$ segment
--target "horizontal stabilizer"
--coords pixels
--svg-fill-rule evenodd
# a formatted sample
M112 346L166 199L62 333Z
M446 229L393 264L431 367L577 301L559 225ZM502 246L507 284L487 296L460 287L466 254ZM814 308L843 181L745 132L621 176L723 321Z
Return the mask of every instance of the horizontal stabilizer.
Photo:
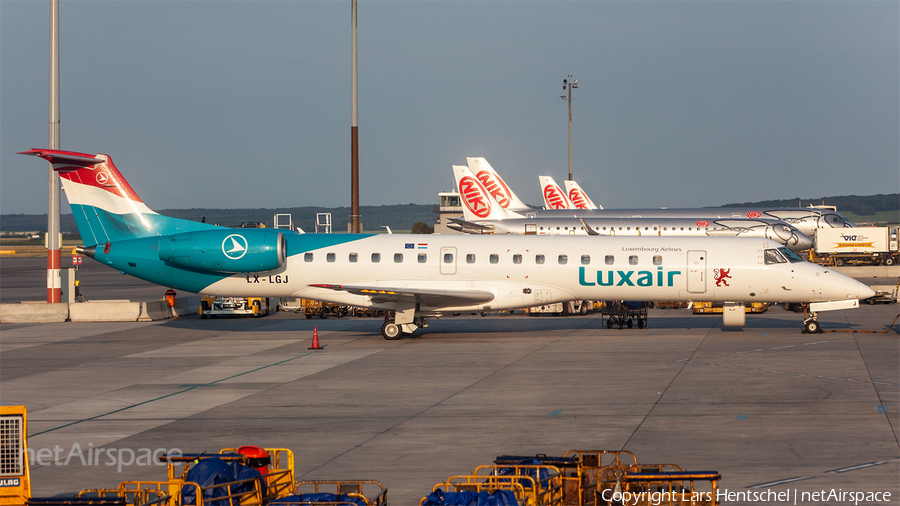
M36 156L45 159L54 165L54 170L61 171L77 170L79 168L92 166L107 161L92 155L82 153L44 149L33 149L29 151L20 152L17 154Z

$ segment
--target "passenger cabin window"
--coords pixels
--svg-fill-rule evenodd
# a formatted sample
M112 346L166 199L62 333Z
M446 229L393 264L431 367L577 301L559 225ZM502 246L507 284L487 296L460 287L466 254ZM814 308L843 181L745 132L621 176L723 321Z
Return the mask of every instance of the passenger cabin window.
M395 253L394 256L394 262L397 263L402 263L403 261L403 254L401 253Z
M309 252L304 254L304 261L307 262L312 262L314 258L314 254Z
M374 263L379 263L380 261L381 256L380 253L372 253L371 256L371 262Z
M636 255L632 255L630 256L629 257L629 265L637 265L638 263L638 258Z
M516 264L521 264L522 262L522 255L520 254L514 254L513 257L513 263Z
M356 253L350 253L349 256L349 262L352 263L356 263L358 260L358 254Z
M662 265L662 258L660 255L657 255L653 256L653 265Z
M582 255L581 258L581 263L584 265L589 265L590 263L590 256L588 255Z
M475 255L473 254L467 254L466 258L466 262L469 264L474 264L476 259Z
M612 255L606 255L605 258L605 264L608 265L613 265L614 263L614 256Z
M558 259L558 263L561 265L563 265L567 264L567 255L559 255Z
M421 253L417 256L418 263L426 263L427 259L427 254Z
M544 264L545 262L545 256L543 255L536 255L535 258L535 263L538 264Z
M496 254L491 254L489 258L490 263L493 264L497 264L499 261L499 256Z
M335 253L327 253L326 257L326 261L330 263L336 262L335 261L336 257Z
M451 253L445 253L443 256L443 261L445 264L449 264L453 262L453 254Z

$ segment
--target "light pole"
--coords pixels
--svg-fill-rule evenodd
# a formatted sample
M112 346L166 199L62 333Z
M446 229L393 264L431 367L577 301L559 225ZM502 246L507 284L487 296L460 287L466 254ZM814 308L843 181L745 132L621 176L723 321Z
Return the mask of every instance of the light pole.
M578 89L577 79L572 79L573 75L569 75L567 79L563 79L563 89L568 91L568 97L564 95L559 97L568 101L568 180L572 180L572 89Z

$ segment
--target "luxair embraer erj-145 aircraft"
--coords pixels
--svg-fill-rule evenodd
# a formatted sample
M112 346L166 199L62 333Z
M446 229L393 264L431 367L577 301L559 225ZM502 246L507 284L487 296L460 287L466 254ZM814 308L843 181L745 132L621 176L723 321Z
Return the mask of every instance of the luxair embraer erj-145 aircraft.
M708 221L691 218L580 218L580 210L571 210L569 216L541 216L526 218L514 212L505 210L466 166L452 166L462 204L465 220L450 219L450 228L467 233L478 234L573 235L723 237L746 237L767 238L785 245L793 251L802 251L813 247L813 240L781 220L747 219L716 219Z
M229 296L298 297L396 312L394 317L382 325L382 336L391 340L427 325L426 317L457 312L502 310L573 300L705 300L726 302L725 324L736 326L744 324L743 301L810 302L812 311L858 307L859 299L875 295L871 289L849 277L805 261L773 240L744 238L511 236L321 234L301 234L270 229L232 229L158 215L143 203L106 155L35 149L21 154L43 157L58 171L84 244L82 253L119 271L161 285L196 293ZM807 331L819 330L814 316L805 323Z
M839 213L828 209L793 207L782 208L768 207L755 208L629 209L588 209L579 211L579 216L585 218L591 217L652 218L666 217L673 218L694 218L709 221L725 218L773 219L787 222L808 236L814 237L816 228L843 228L857 226ZM535 209L522 202L485 159L480 157L469 157L467 162L470 169L495 198L505 209L515 211L527 217L534 216L552 216L571 215L571 210L557 209Z

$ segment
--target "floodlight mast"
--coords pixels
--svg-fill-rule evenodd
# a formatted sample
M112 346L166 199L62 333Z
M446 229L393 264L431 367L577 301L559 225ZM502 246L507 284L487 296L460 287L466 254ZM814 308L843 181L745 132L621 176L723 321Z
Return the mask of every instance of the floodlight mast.
M564 95L559 98L567 100L568 104L568 180L572 180L572 101L572 89L577 89L578 79L572 79L573 75L569 75L566 79L563 79L563 89L568 91L568 97Z

